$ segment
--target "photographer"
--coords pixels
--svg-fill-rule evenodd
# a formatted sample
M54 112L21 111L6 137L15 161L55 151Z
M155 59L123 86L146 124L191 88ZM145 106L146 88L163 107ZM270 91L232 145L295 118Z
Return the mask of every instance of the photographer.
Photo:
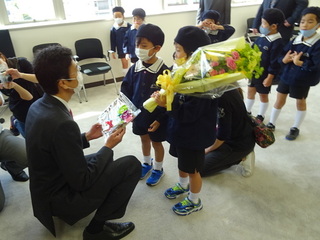
M32 103L38 99L42 97L43 93L42 89L35 79L33 72L33 68L30 62L25 58L20 57L16 58L6 58L0 51L0 72L6 71L2 78L7 79L14 79L11 86L10 83L8 89L0 89L0 91L9 97L9 107L13 114L13 117L11 117L11 126L10 130L15 134L13 135L19 135L20 132L23 137L25 137L25 122L28 110ZM21 90L19 87L27 91L31 94L31 98L21 94ZM3 87L7 88L6 86Z
M23 182L27 181L29 178L27 174L22 170L27 167L28 163L26 153L25 140L22 138L14 136L9 130L3 128L3 127L0 123L0 156L1 168L9 172L13 179L13 180ZM0 181L0 211L3 209L4 205L5 198L3 190ZM0 107L1 103L0 101Z

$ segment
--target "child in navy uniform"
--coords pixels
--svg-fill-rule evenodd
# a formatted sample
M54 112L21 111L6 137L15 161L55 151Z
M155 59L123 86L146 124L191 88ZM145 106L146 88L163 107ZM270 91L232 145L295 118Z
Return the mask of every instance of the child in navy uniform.
M115 21L113 26L111 29L110 37L111 47L113 59L116 59L116 52L118 53L118 57L121 61L124 74L124 75L127 73L128 69L128 59L125 58L125 54L123 51L123 44L125 35L127 31L131 28L131 24L126 22L124 19L124 9L121 7L116 7L111 11L113 11L114 21Z
M269 104L269 99L268 95L271 89L272 81L279 72L280 70L280 65L278 61L279 55L283 48L283 42L280 34L277 30L283 25L285 18L283 13L281 10L274 8L269 8L271 9L266 9L263 13L261 21L260 32L262 35L253 43L257 45L262 53L261 58L261 65L264 69L263 74L259 78L255 78L251 79L251 82L248 87L248 92L247 96L246 105L247 112L251 113L251 111L255 101L255 96L258 91L260 98L259 111L257 117L262 123Z
M310 7L303 10L299 28L300 26L300 35L286 45L282 54L281 61L284 65L280 83L279 84L277 90L278 91L277 98L271 113L270 121L266 126L272 129L275 130L275 123L280 113L282 108L285 104L288 94L291 97L296 99L297 110L294 123L286 137L287 140L295 140L299 134L299 128L305 117L306 113L306 100L310 87L318 84L320 80L320 35L317 31L320 25L320 7Z
M170 144L170 148L169 153L178 159L179 178L179 182L172 187L167 189L164 194L169 199L174 199L185 193L190 193L184 200L174 205L172 209L176 214L184 216L203 209L202 203L200 199L200 194L202 183L200 172L203 168L205 155L205 148L209 147L214 142L215 138L217 114L217 101L205 98L191 96L180 94L175 94L172 106L172 111L168 111L169 114L167 140ZM175 49L175 57L176 63L182 63L187 60L198 47L210 44L210 39L204 31L194 26L187 26L180 29L174 41ZM160 106L165 106L165 98L162 98L157 92L152 95Z
M136 39L137 46L136 49L136 54L139 59L129 70L122 83L121 90L137 107L141 109L141 113L137 116L133 122L133 133L140 136L142 145L142 151L144 158L144 162L142 165L141 179L145 178L152 169L152 175L146 180L147 185L152 186L157 185L164 174L163 167L164 149L162 142L166 140L166 135L167 119L165 109L158 107L151 113L143 108L143 102L146 101L155 90L154 86L158 76L163 73L163 71L169 68L164 63L162 59L156 56L156 53L159 52L164 42L164 34L160 28L152 24L147 24L145 25L141 25L137 32ZM151 151L151 146L153 147L155 154L155 160L152 164Z
M202 13L200 24L196 26L202 29L207 33L211 40L211 43L214 43L224 41L228 39L232 36L235 31L233 27L226 24L220 25L222 24L219 24L220 13L214 10L208 10Z
M131 60L131 63L135 63L139 60L135 53L136 43L136 35L139 28L144 22L146 15L145 11L141 8L137 8L132 11L133 18L133 23L131 27L126 33L125 38L124 36L123 50L126 55L126 58Z

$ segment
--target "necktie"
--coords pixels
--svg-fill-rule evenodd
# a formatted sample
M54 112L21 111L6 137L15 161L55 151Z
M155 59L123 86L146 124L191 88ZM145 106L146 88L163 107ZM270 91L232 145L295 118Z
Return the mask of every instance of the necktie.
M70 108L69 112L72 118L73 118L73 114L71 109Z
M275 4L276 4L277 0L272 0L270 6L272 8L274 8Z

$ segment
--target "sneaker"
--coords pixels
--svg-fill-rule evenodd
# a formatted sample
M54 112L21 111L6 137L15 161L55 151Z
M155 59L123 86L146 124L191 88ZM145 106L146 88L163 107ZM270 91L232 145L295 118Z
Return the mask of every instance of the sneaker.
M184 216L191 214L193 212L200 211L203 207L203 206L200 199L198 204L193 203L187 196L184 200L178 203L172 207L172 209L175 213L179 215Z
M142 171L141 175L140 180L144 179L151 171L152 169L152 164L150 165L146 163L143 163L142 166Z
M255 164L255 154L253 150L252 152L247 155L241 163L242 165L242 171L241 173L243 177L249 177L253 175Z
M187 189L185 189L179 184L181 183L177 183L174 187L167 189L164 194L168 199L174 199L179 195L185 193L187 193L189 190L189 185Z
M264 117L261 115L257 115L256 118L261 124L264 120Z
M275 125L274 125L270 122L265 126L268 128L272 131L275 131Z
M13 115L10 117L10 121L11 123L10 130L14 136L16 136L20 135L20 133L18 129L16 128L14 123L16 119Z
M150 186L154 186L158 184L163 176L164 176L164 172L162 168L161 170L152 170L151 176L147 179L146 184Z
M286 134L286 139L289 140L294 140L298 137L299 133L299 129L295 127L291 127L293 128L290 128L290 132L289 132L287 136Z

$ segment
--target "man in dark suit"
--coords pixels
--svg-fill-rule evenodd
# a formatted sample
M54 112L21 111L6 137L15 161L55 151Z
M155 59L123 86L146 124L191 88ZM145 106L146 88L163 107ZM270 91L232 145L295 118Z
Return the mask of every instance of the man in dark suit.
M201 20L203 12L207 11L208 10L214 10L218 12L219 12L220 16L219 20L220 24L230 24L231 8L231 0L200 0L199 3L199 8L197 12L197 16L196 18L197 24L199 24Z
M253 32L257 34L260 24L261 26L261 18L264 10L270 8L275 8L279 9L283 12L285 16L285 20L284 25L283 27L279 29L279 31L285 44L290 40L294 27L294 23L300 20L302 10L306 8L308 6L309 2L308 0L264 0L261 5L257 13L252 28L253 26Z
M32 104L29 110L26 122L26 144L29 163L30 187L34 216L55 235L55 229L52 216L56 216L71 225L95 211L94 217L84 231L83 240L112 239L119 239L127 235L135 228L133 222L121 223L108 222L108 220L120 218L124 215L128 202L140 177L141 171L141 163L133 156L126 156L114 161L112 148L120 143L125 132L125 128L120 128L110 135L101 149L96 153L85 156L82 149L89 146L89 141L101 137L101 125L95 124L88 132L81 134L78 126L70 114L68 103L74 93L78 90L79 82L77 65L72 59L72 53L70 49L59 46L53 46L40 51L34 62L35 74L45 93L43 97Z

